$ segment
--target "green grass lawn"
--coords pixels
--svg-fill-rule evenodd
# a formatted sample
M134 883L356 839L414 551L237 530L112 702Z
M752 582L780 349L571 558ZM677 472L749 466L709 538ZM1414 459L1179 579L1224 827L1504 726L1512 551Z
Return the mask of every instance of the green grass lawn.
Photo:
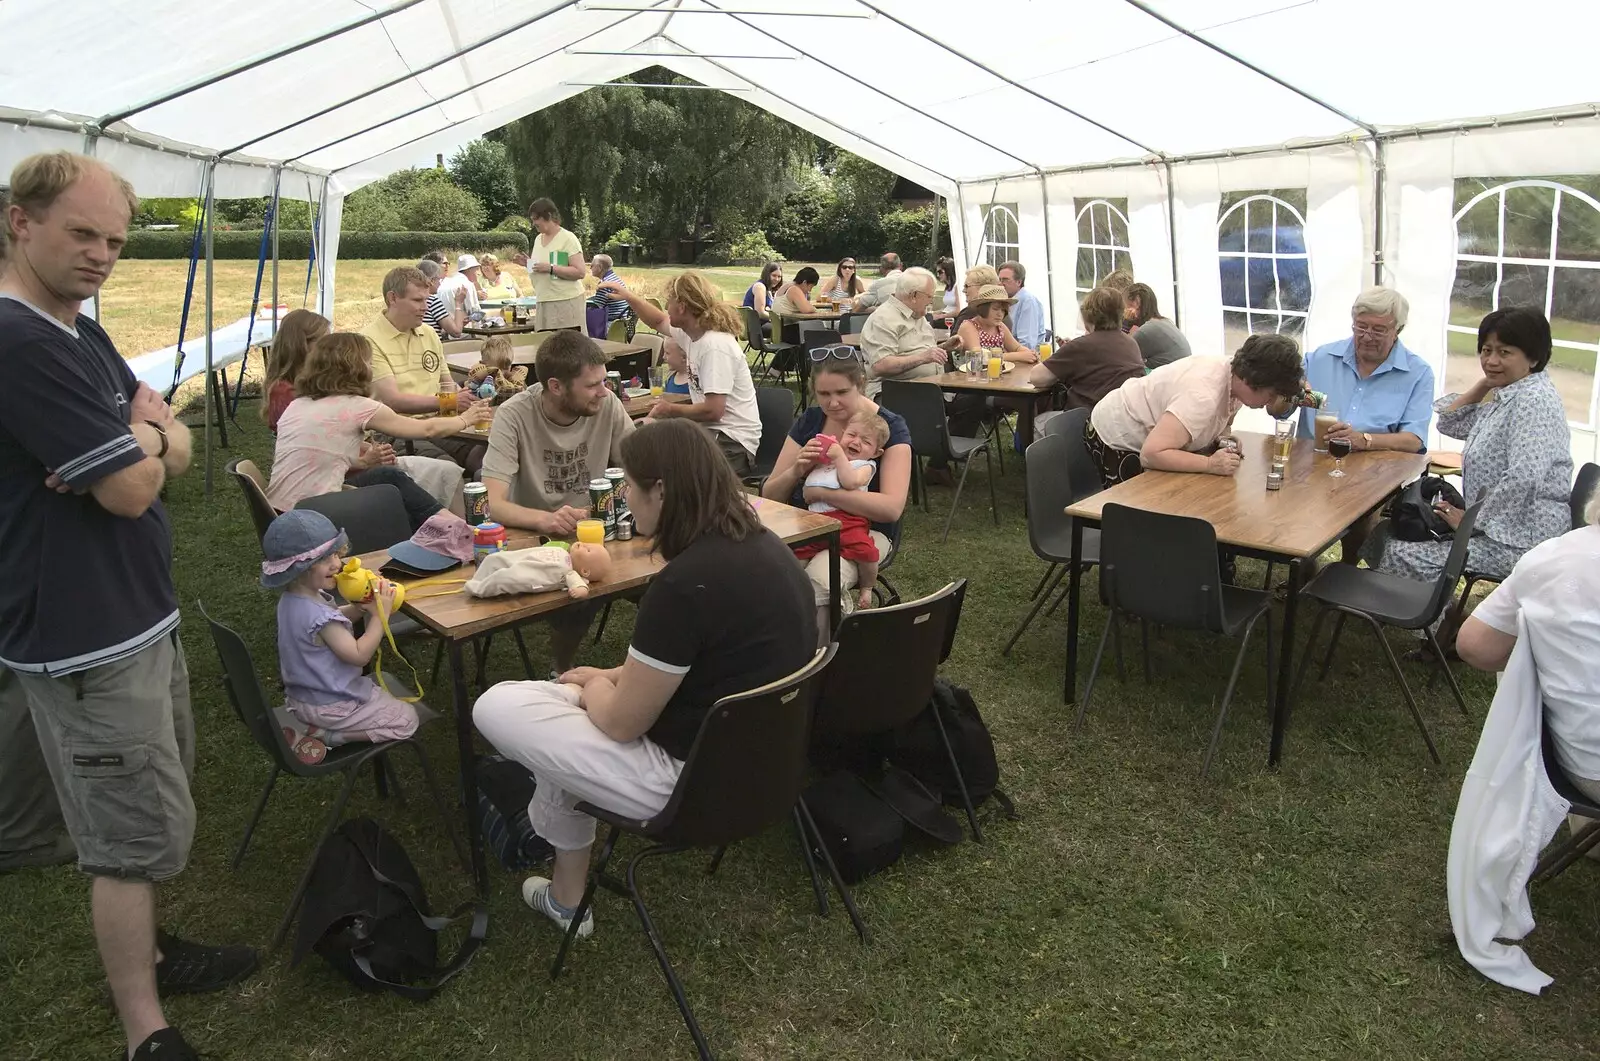
M841 912L819 919L790 833L781 827L732 851L714 879L698 855L652 861L641 882L718 1056L730 1058L1507 1058L1584 1056L1600 1032L1593 1000L1600 987L1600 874L1587 862L1535 891L1531 955L1557 982L1541 999L1497 987L1464 964L1450 939L1443 875L1452 812L1478 734L1441 687L1422 693L1420 669L1406 664L1446 764L1433 767L1373 646L1352 628L1326 685L1310 683L1296 710L1281 770L1266 769L1268 723L1259 649L1247 668L1209 782L1196 775L1233 648L1177 631L1153 640L1155 681L1105 679L1081 735L1061 702L1064 614L1037 624L1009 660L999 654L1042 568L1026 546L1020 461L1009 459L1000 483L1000 526L991 524L981 468L974 470L948 545L937 540L951 492L935 489L932 514L908 511L904 554L890 573L908 598L961 576L972 580L948 676L971 687L995 735L1004 781L1023 819L989 824L987 844L935 850L915 845L901 863L855 889L875 940L863 949ZM491 941L470 969L427 1006L354 992L315 958L298 969L273 956L255 979L217 996L175 999L167 1013L208 1056L235 1059L690 1058L693 1049L627 904L601 896L595 938L576 949L560 982L546 976L559 937L519 902L519 879L491 865ZM161 890L162 922L194 938L266 943L337 785L282 781L241 871L227 866L267 767L227 704L197 601L245 634L263 671L273 667L273 596L257 587L259 549L241 497L228 480L207 500L198 466L169 489L198 733L198 833L188 871ZM0 1057L109 1059L119 1045L89 930L86 878L62 868L0 876ZM418 863L436 909L450 909L468 890L425 803L413 762L399 760L408 803L381 802L363 785L352 809L393 825ZM586 662L611 665L622 657L634 610L624 603ZM230 453L268 463L271 443L247 404ZM454 774L454 736L447 716L425 735L436 764ZM1476 720L1487 710L1492 680L1462 672ZM509 644L492 652L493 679L522 677ZM1088 603L1083 637L1091 649L1103 615ZM531 626L529 643L542 666L544 633Z

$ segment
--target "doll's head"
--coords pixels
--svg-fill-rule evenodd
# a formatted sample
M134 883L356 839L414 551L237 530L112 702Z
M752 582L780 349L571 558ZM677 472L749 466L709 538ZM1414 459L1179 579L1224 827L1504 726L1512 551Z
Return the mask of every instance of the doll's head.
M502 372L509 371L513 364L513 345L508 337L496 335L485 339L480 351L480 359L484 365Z
M573 570L590 582L604 582L609 579L611 572L611 559L603 545L579 542L570 546L569 551Z

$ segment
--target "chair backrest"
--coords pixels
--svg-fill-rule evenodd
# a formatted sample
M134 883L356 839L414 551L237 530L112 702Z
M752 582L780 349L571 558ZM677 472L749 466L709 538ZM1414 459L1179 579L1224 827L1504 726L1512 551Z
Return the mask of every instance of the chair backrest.
M857 611L843 620L836 633L837 653L824 677L818 695L814 728L818 735L842 735L883 732L910 720L928 704L940 660L952 639L966 582L951 583L928 597L886 608Z
M1600 465L1590 461L1580 468L1570 495L1571 519L1571 529L1579 529L1587 525L1586 509L1600 487Z
M285 771L297 774L298 759L292 754L270 707L248 647L235 631L215 620L200 601L200 609L209 627L221 664L224 687L237 716L259 746Z
M460 339L444 340L441 344L443 353L447 357L453 354L472 353L478 353L481 349L483 340L478 337Z
M665 341L661 335L651 332L636 332L635 337L632 341L633 345L646 347L650 353L650 364L655 365L661 363L661 351Z
M1202 519L1158 513L1109 503L1103 508L1100 547L1102 597L1109 606L1161 624L1180 628L1220 631L1224 629L1221 599L1222 581L1214 527Z
M539 331L537 332L527 332L515 333L509 336L514 348L536 348L540 345L554 333L549 331Z
M359 488L318 495L301 500L295 507L320 512L348 534L350 552L359 554L387 548L410 537L412 530L399 490L391 484L383 483Z
M1070 466L1070 440L1063 434L1046 434L1029 445L1025 453L1026 477L1026 514L1030 544L1035 554L1043 559L1058 562L1062 544L1071 532L1072 520L1063 511L1076 500Z
M850 334L859 333L864 326L870 314L869 312L852 312L841 315L838 324L840 334Z
M611 321L607 326L606 339L613 342L627 342L627 330L628 322L626 317Z
M718 846L747 838L790 815L803 788L814 708L820 677L834 657L836 646L829 645L796 672L759 688L721 698L706 714L667 805L652 820L651 835L663 841L690 846Z
M943 393L939 387L925 382L894 380L884 380L880 396L883 405L900 415L906 421L913 451L921 457L949 456L949 432Z
M279 513L266 497L265 480L256 464L247 458L237 458L227 463L226 470L240 486L258 534L259 540Z
M760 387L756 393L761 430L761 435L751 475L763 478L770 475L794 421L795 413L795 393L787 388Z
M1067 469L1071 485L1073 502L1098 492L1103 488L1099 470L1085 442L1085 430L1091 414L1090 409L1078 408L1065 411L1061 416L1053 419L1050 426L1054 427L1059 424L1055 433L1062 435L1067 441Z
M745 326L746 334L745 338L748 345L758 350L764 349L761 332L761 318L753 307L740 307L740 312Z
M1476 500L1468 506L1456 530L1444 568L1436 583L1425 617L1430 624L1441 615L1447 603L1452 600L1459 580L1465 570L1469 552L1470 539L1476 518L1487 492L1483 489Z

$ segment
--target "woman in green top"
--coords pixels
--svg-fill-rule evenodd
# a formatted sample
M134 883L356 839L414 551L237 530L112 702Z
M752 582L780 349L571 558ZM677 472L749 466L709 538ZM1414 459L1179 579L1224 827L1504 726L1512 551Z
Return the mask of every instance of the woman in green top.
M537 331L570 329L581 330L584 324L585 305L583 280L588 270L578 239L563 227L560 212L551 199L539 198L529 206L529 219L538 233L529 255L516 254L515 260L527 267L537 302L535 322Z

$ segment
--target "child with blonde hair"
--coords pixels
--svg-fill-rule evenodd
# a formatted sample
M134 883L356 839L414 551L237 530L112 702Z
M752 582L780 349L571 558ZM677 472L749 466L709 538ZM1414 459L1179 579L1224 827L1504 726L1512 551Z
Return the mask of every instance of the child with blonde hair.
M496 335L486 339L480 351L480 363L469 373L467 385L481 398L492 398L499 404L527 387L528 366L514 364L514 347L508 337Z
M890 424L875 410L857 413L839 439L818 434L828 459L811 470L805 480L803 494L809 510L830 516L842 524L840 535L840 558L854 563L858 572L856 608L870 608L872 591L877 578L881 557L871 537L871 524L866 518L836 509L826 502L823 490L868 490L876 472L878 461L890 436ZM795 555L804 562L827 547L821 542L795 547Z

